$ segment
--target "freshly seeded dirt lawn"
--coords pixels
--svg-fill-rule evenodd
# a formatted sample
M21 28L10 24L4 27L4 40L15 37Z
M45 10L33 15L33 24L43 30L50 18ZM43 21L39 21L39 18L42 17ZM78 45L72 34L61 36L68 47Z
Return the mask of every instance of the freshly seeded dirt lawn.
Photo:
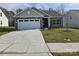
M15 27L0 27L0 36L4 34L8 33L12 31L15 31Z
M79 42L79 29L73 29L59 28L53 28L55 29L42 30L41 30L44 38L47 43L59 43L72 42Z

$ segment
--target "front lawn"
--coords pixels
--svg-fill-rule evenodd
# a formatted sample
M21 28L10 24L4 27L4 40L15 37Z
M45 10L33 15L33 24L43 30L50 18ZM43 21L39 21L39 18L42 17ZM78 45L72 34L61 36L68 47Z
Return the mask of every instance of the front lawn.
M58 43L56 42L61 43L64 42L62 43L69 42L79 42L79 29L67 29L69 30L62 28L55 28L53 29L45 30L43 31L42 29L42 33L46 42L49 43Z
M0 36L9 32L14 31L15 31L15 27L0 27Z
M51 54L54 56L79 56L79 52L61 52L59 53L55 52Z

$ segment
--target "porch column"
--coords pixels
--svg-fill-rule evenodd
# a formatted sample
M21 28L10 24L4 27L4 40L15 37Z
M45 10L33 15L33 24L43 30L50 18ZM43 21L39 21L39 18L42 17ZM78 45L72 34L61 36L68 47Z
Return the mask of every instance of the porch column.
M48 18L48 27L49 29L51 25L50 24L50 18Z

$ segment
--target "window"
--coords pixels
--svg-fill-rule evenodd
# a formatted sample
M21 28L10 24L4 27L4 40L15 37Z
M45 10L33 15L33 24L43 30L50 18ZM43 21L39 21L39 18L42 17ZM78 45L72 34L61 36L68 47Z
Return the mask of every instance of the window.
M33 21L35 20L31 20L29 21Z
M0 17L2 17L2 13L0 13Z
M25 20L23 21L28 22L30 20Z
M36 20L34 21L38 21L40 20Z
M19 22L23 22L23 20L19 20Z
M61 23L60 20L53 20L52 23L55 24L60 24Z
M60 24L60 20L57 20L57 24Z
M57 23L56 22L56 20L53 20L53 24Z

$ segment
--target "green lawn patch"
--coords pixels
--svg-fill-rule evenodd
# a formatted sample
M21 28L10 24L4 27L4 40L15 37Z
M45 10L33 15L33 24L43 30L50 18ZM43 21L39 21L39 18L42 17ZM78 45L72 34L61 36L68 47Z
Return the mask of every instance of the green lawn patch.
M49 43L58 43L56 42L60 43L71 42L79 42L79 29L68 29L68 30L64 28L56 28L52 29L46 30L43 31L42 29L42 33L46 42Z
M54 55L52 56L79 56L79 52L61 52L59 53L55 52L50 54Z
M0 27L0 36L9 32L14 31L15 31L15 27Z

